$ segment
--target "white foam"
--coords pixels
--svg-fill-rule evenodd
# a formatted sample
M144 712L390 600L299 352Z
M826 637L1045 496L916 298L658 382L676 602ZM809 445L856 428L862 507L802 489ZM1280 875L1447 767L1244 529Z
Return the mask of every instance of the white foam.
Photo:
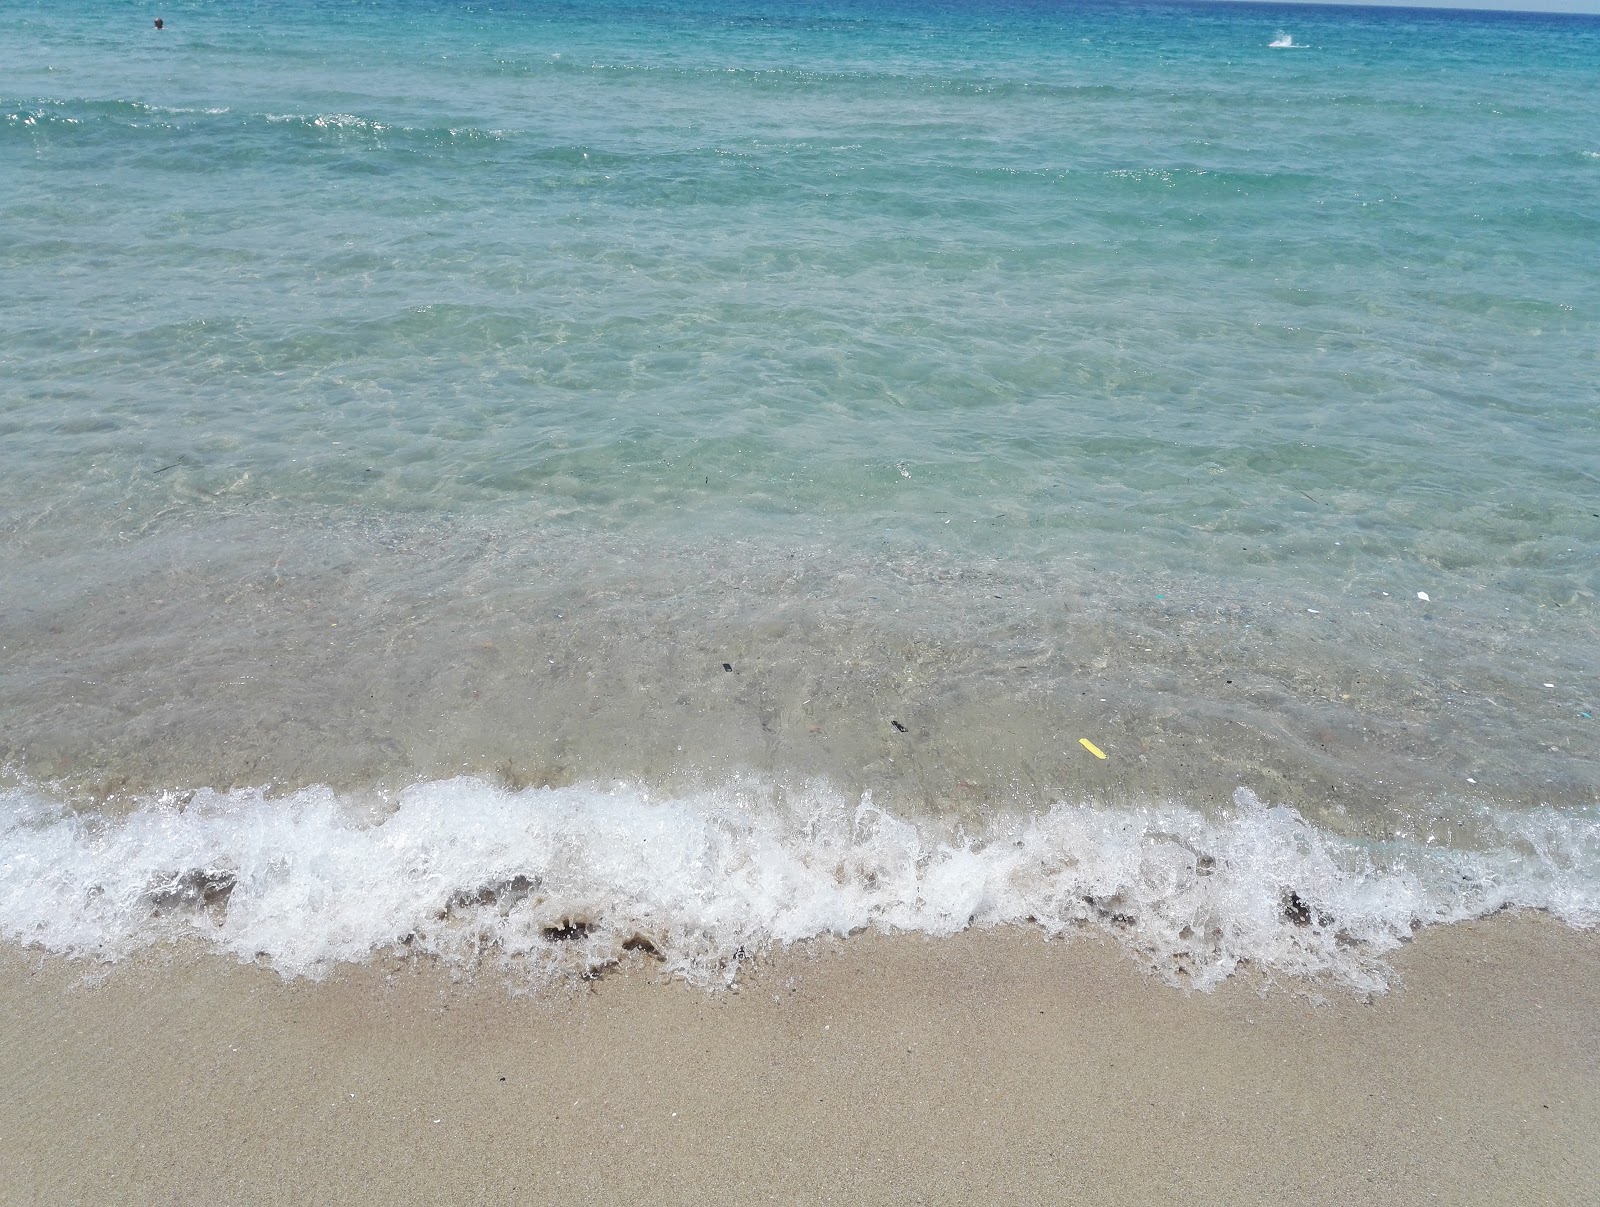
M123 817L75 813L34 787L0 792L0 936L56 952L114 960L152 944L189 936L293 976L319 977L335 965L397 950L425 953L461 967L494 960L531 979L592 971L646 941L674 972L694 982L732 981L741 959L775 946L868 928L946 935L968 927L1030 922L1057 936L1085 926L1108 929L1170 980L1210 989L1246 962L1293 977L1325 974L1362 991L1385 987L1383 957L1420 926L1476 917L1510 905L1546 909L1578 927L1600 922L1600 821L1548 812L1496 819L1505 845L1478 852L1402 843L1367 848L1316 829L1288 807L1266 807L1242 789L1228 815L1212 820L1179 805L1114 811L1061 803L1044 814L998 823L979 836L940 835L820 787L794 793L746 783L691 799L657 800L631 787L504 790L472 778L416 784L382 808L317 787L274 800L257 791L202 792L185 802L150 800Z
M1292 48L1301 49L1306 48L1305 44L1296 44L1291 35L1279 29L1270 43L1268 48Z

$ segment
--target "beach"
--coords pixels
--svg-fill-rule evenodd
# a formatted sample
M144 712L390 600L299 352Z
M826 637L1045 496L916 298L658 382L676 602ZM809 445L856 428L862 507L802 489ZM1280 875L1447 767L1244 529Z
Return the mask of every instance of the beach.
M427 966L380 962L309 983L194 953L155 953L108 970L7 949L0 983L7 1174L0 1201L18 1203L907 1202L1477 1203L1572 1204L1585 1200L1600 1177L1600 940L1532 914L1429 930L1395 957L1400 985L1375 998L1295 983L1264 987L1247 973L1213 994L1185 993L1154 983L1106 941L1049 942L1023 931L971 932L946 940L871 935L777 954L747 972L737 993L698 991L653 975L648 960L556 996L511 996L490 975L468 985Z
M111 0L69 0L16 14L0 54L0 756L0 1203L649 1202L1582 1203L1600 1181L1600 276L1599 18L1573 15L1101 0L734 0L169 4L160 23Z

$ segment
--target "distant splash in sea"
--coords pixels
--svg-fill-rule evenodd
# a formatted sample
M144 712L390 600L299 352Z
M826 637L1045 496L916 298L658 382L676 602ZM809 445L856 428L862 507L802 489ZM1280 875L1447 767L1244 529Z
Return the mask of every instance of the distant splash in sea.
M111 962L157 944L190 940L293 977L320 978L335 966L389 955L429 957L464 972L497 966L528 986L592 977L626 959L657 959L667 972L699 985L735 984L743 962L779 946L868 930L939 935L1009 924L1036 926L1053 938L1088 929L1109 933L1171 984L1210 990L1246 965L1289 978L1324 978L1362 993L1386 988L1384 958L1420 928L1520 907L1546 910L1577 928L1600 923L1600 819L1545 810L1490 818L1499 846L1467 851L1420 840L1361 845L1317 829L1291 807L1265 804L1246 788L1213 820L1178 804L1111 810L1064 802L1034 815L995 820L980 832L936 831L816 785L789 791L751 780L691 797L658 800L631 786L506 790L472 777L416 784L387 801L310 788L276 800L254 790L149 799L125 816L73 812L32 785L0 794L0 936L54 952Z
M1282 49L1292 48L1297 49L1307 48L1305 44L1295 42L1290 34L1280 30L1275 35L1272 41L1268 44L1269 48Z

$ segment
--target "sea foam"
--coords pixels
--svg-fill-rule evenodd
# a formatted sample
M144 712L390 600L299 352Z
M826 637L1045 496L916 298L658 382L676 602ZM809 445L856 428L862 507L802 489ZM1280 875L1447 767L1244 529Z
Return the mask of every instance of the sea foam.
M425 955L466 971L495 963L529 985L595 973L641 951L694 984L734 983L742 961L778 946L869 929L943 936L968 928L1027 923L1057 937L1085 927L1108 931L1169 981L1210 990L1245 964L1288 977L1325 977L1362 992L1386 987L1384 957L1420 927L1478 917L1509 906L1544 909L1580 928L1600 922L1600 820L1545 811L1491 819L1504 844L1475 852L1407 841L1362 845L1315 828L1290 807L1265 805L1246 789L1216 818L1176 805L1110 810L1063 802L1041 813L994 821L975 834L929 829L819 786L787 791L749 782L674 800L628 786L507 790L471 777L418 784L381 803L314 787L275 799L257 789L148 800L122 816L74 811L31 785L0 793L0 936L54 952L113 961L156 943L196 940L292 977L320 977L337 965L393 954Z

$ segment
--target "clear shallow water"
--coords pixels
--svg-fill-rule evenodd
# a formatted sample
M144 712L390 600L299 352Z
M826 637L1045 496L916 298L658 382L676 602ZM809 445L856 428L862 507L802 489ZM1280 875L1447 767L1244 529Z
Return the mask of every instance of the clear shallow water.
M411 933L435 894L550 876L529 821L572 797L645 812L664 795L716 832L731 792L785 857L816 863L786 810L850 818L864 794L919 833L923 861L1082 804L1162 850L1180 809L1194 861L1223 858L1241 785L1304 819L1310 845L1345 846L1351 885L1393 886L1398 842L1434 895L1386 897L1392 931L1519 901L1592 921L1595 867L1600 301L1592 254L1600 234L1600 21L1573 18L1262 7L1106 5L336 5L172 6L160 33L115 7L80 3L16 18L0 51L0 751L11 770L6 879L37 903L45 880L89 892L99 830L72 817L169 818L194 789L246 834L258 784L274 784L288 817L326 783L355 826L409 785L430 783L441 826L499 826L517 861L461 870L371 926L364 951ZM1184 958L1223 971L1235 957L1364 977L1329 954L1357 911L1330 889L1308 923L1291 901L1321 874L1290 859L1248 876L1279 912L1266 940ZM1190 899L1153 871L1132 913L1072 879L1044 880L1172 970ZM121 951L161 911L159 880L214 865L241 884L246 857L225 842L209 855L172 853L70 947ZM729 931L678 915L651 941L703 972L740 947L791 935L743 898L749 914ZM917 877L905 901L815 914L816 931L919 923ZM564 909L621 943L638 919L590 882ZM1466 898L1447 887L1460 859L1487 861L1500 889ZM282 851L313 896L349 892L339 874ZM57 864L16 862L39 825L62 839ZM971 918L1058 917L1024 892L1025 906L974 906ZM1075 860L1109 868L1107 847L1078 833ZM316 846L327 834L284 824L271 841ZM6 932L54 943L18 905ZM320 960L266 947L290 971Z

